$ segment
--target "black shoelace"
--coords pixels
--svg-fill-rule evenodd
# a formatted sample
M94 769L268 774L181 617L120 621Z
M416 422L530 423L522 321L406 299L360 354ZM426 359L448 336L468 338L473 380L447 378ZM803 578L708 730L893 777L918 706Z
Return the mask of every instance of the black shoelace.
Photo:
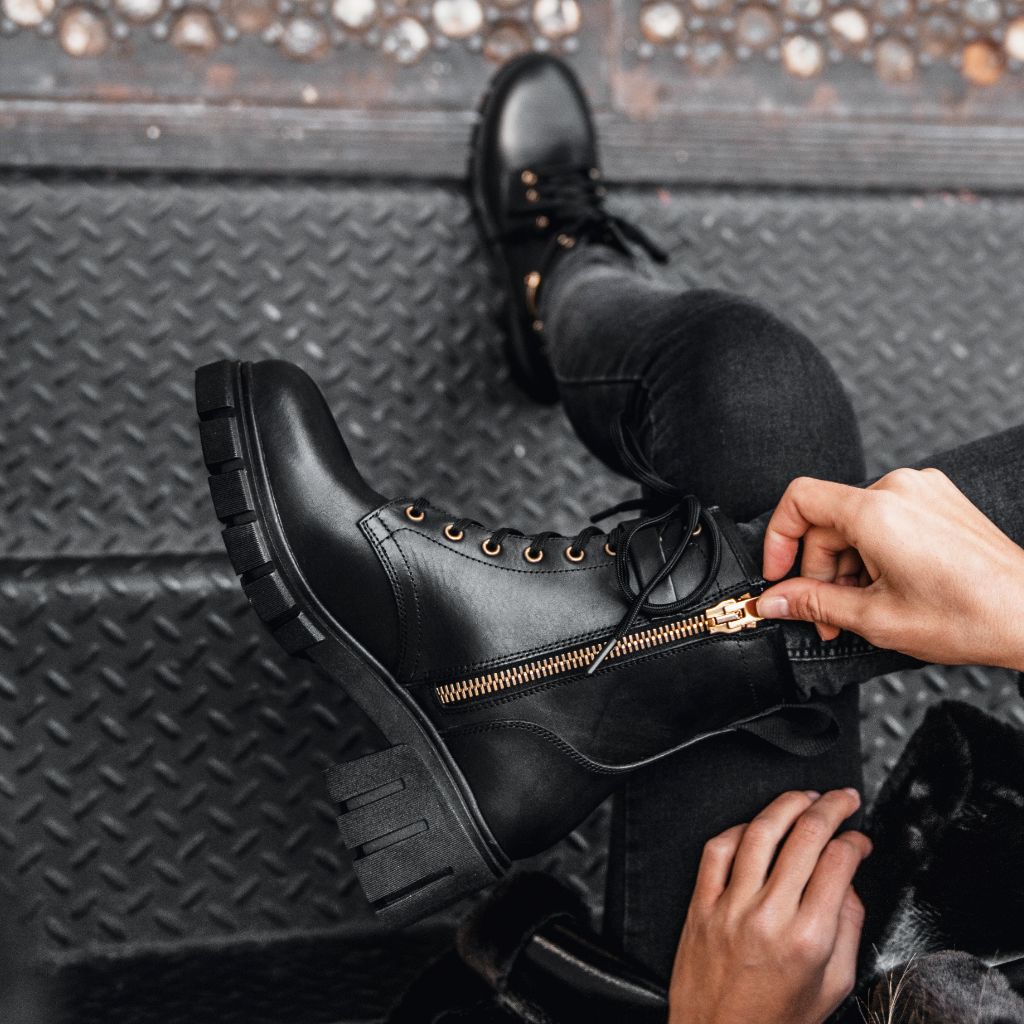
M650 464L634 435L620 417L616 426L615 444L630 475L647 491L641 498L625 501L592 517L592 524L622 512L639 510L648 513L635 520L617 523L607 534L606 551L614 556L616 582L628 606L613 635L588 668L588 675L594 673L641 614L653 617L669 616L693 605L708 591L717 576L721 559L721 538L718 525L694 495L684 493L661 478ZM639 586L634 586L630 569L630 552L635 539L642 531L666 525L675 520L681 523L681 536L661 566L647 581L637 580ZM683 598L670 602L652 603L651 596L676 568L694 539L706 530L710 546L709 564L701 582ZM605 532L594 524L578 531L566 550L567 557L584 556L587 542ZM563 536L553 531L544 531L530 536L526 554L529 561L541 562L550 539ZM492 549L488 554L497 554L503 541L510 536L523 537L528 536L510 526L492 530L484 544ZM462 517L448 525L457 540L467 527L487 529L473 519ZM428 503L420 497L408 507L414 516L419 516Z
M537 217L546 217L552 233L541 259L541 271L545 270L552 256L560 248L559 236L605 244L630 255L630 244L638 246L659 263L667 263L668 256L643 230L621 217L608 211L604 206L605 187L592 177L590 168L558 167L533 169L537 179L533 187L538 200L515 212L524 219L502 235L505 240L516 241L536 234Z

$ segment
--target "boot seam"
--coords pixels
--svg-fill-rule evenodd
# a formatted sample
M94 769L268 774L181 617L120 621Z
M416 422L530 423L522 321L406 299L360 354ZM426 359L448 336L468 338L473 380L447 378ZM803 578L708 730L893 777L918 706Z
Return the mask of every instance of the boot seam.
M375 537L371 537L371 546L385 566L395 597L399 623L399 655L396 671L396 677L405 674L405 667L410 655L410 639L412 632L409 622L410 616L398 571L385 547L386 541L394 536L380 517L380 509L364 518L364 523L378 525L384 530L385 536L379 540ZM395 540L394 545L405 566L406 572L412 591L413 614L416 623L415 630L416 641L413 665L408 674L414 676L418 663L421 646L420 642L422 631L418 592L411 568L400 545Z

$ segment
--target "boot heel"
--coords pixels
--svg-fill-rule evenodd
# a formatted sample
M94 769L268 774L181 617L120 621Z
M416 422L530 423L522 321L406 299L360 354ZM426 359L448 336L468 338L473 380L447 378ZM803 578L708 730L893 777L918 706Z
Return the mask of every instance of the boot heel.
M353 857L355 871L372 909L382 921L398 927L444 908L494 882L500 875L488 864L440 791L424 761L410 745L401 744L347 763L335 764L327 772L328 790L338 812L337 819L342 838Z

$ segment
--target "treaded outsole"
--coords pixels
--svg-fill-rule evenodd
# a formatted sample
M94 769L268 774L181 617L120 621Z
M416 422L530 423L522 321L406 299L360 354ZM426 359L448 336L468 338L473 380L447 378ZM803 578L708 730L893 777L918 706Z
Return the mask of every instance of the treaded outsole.
M503 869L493 856L485 857L465 821L472 813L463 807L461 818L454 805L466 801L457 795L453 783L443 784L437 756L396 738L398 730L377 722L393 746L329 768L327 779L343 841L353 855L353 868L373 911L384 922L400 927L440 910L496 881ZM369 672L353 652L329 641L291 593L283 572L274 560L273 547L261 518L243 436L243 412L236 383L241 371L237 363L221 361L197 369L195 391L203 455L209 474L210 493L230 562L255 613L289 655L314 658L332 677L352 683L356 675Z
M257 515L252 483L244 462L234 384L235 365L223 360L203 367L196 372L196 406L200 421L200 435L204 459L209 473L209 488L215 513L225 528L222 535L229 559L247 597L256 614L287 653L300 656L325 637L295 602L272 560L268 540L264 535Z

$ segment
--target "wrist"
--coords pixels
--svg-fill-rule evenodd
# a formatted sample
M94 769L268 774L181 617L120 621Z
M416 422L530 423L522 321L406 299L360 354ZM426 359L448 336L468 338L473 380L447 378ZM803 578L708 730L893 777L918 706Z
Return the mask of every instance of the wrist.
M1005 583L997 592L991 612L995 619L996 649L989 664L1017 671L1024 672L1024 628L1018 615L1018 609L1024 609L1024 549L1018 549L1019 555L1012 567L1003 576Z

